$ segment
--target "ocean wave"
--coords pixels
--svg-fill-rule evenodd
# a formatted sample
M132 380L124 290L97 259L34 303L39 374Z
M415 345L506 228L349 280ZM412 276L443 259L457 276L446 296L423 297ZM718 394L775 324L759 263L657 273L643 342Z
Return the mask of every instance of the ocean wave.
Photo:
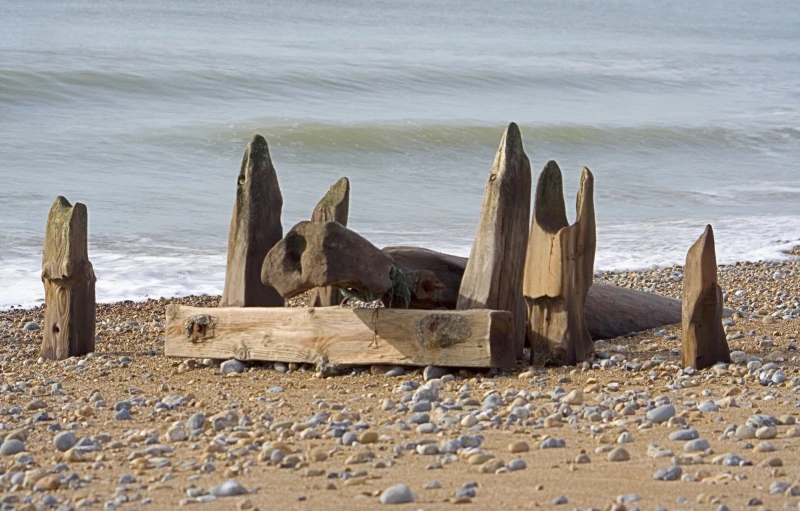
M483 125L469 122L437 123L400 122L346 124L267 118L226 126L189 126L161 131L156 130L140 135L142 140L156 145L183 146L195 144L214 151L232 144L242 147L256 133L263 135L271 145L308 149L395 152L401 153L422 148L484 149L497 146L505 126L501 125ZM742 148L778 150L797 148L800 144L800 128L786 127L765 127L650 125L627 126L557 124L553 125L520 125L524 143L532 145L615 147L639 147L646 149L670 147L738 149Z
M138 68L122 64L116 68L91 68L45 69L0 68L0 101L11 104L34 102L64 102L86 99L112 98L118 100L126 95L135 98L167 99L190 96L235 98L260 97L273 99L288 98L296 101L298 97L326 99L335 94L394 94L409 93L427 95L496 91L528 94L534 91L624 91L639 90L649 93L679 89L684 91L710 86L709 79L644 69L576 68L507 65L500 63L461 63L457 62L416 64L404 62L396 64L376 61L365 66L360 62L310 62L301 68L285 61L255 66L243 63L226 67L183 69L152 64L147 67Z

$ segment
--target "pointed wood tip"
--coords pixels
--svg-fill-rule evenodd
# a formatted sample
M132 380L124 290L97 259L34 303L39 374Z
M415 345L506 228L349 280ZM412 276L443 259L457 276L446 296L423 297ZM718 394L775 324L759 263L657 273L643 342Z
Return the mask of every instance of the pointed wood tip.
M520 153L524 154L524 150L523 146L521 133L517 124L513 122L511 122L506 129L502 138L499 151L516 154Z
M534 204L534 220L547 231L554 232L569 225L566 215L566 208L563 193L562 173L558 165L554 160L549 160L543 169L538 179Z
M60 209L66 209L71 208L73 207L71 203L64 197L62 196L58 196L55 201L51 209L59 208Z
M265 138L259 134L255 134L252 138L247 147L248 152L251 154L269 153L268 145Z
M716 255L714 233L711 225L708 223L703 233L690 248L687 253L686 264L687 267L695 261L702 261L703 264L708 266L709 272L712 268L716 274Z

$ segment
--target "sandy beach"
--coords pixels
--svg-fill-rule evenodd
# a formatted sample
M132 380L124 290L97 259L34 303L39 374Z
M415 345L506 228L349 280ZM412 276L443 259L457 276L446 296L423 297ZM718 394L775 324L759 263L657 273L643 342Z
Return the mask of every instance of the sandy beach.
M3 509L168 509L182 504L204 509L374 509L384 500L409 498L404 489L386 489L407 484L413 502L393 506L399 509L451 509L453 505L474 509L776 509L795 507L800 499L800 483L796 483L800 426L795 424L800 383L796 350L800 324L800 260L782 262L736 264L718 269L728 306L759 317L746 318L738 314L725 322L734 363L696 372L680 370L680 325L597 343L598 358L577 368L520 367L510 372L427 369L428 383L421 368L355 367L336 377L319 377L314 368L255 362L244 364L242 373L221 374L220 361L171 359L164 356L163 316L168 303L215 307L219 297L191 297L98 305L96 353L59 362L39 359L41 309L0 312L2 358L0 475ZM599 275L596 280L679 298L682 271L678 268Z

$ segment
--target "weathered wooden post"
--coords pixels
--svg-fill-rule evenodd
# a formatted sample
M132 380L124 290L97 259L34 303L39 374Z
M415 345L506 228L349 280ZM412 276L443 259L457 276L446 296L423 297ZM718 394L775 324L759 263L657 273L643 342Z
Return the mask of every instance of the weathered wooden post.
M348 222L350 186L348 178L344 176L334 184L314 209L311 220L315 222L337 222L346 227ZM309 306L332 306L339 305L343 299L341 292L335 287L313 288L309 293Z
M73 206L63 197L59 196L51 208L47 222L42 263L42 279L44 287L46 304L41 354L44 358L59 360L94 352L95 340L95 285L96 279L88 254L87 232L88 216L86 206L78 202Z
M457 305L457 309L475 309L480 308L510 311L513 315L514 339L513 346L509 347L518 359L522 359L525 336L526 306L522 291L522 282L525 265L525 253L528 240L528 224L530 216L531 186L531 174L529 161L524 151L520 131L515 123L510 123L503 136L485 190L482 209L476 236L460 287Z
M592 283L596 241L593 195L593 176L587 167L583 169L577 201L577 221L570 226L566 215L561 172L555 161L549 161L538 179L525 271L524 292L528 305L529 334L532 346L531 361L536 350L544 348L546 362L571 365L586 360L595 349L585 323L585 307L587 295Z
M730 353L722 324L722 291L718 284L714 236L712 226L707 224L704 232L688 251L686 260L682 293L682 360L684 367L693 367L697 369L707 368L719 362L730 363Z
M236 198L230 225L225 285L220 303L221 307L279 307L284 305L284 300L273 288L263 284L260 277L262 264L268 252L282 237L281 213L283 201L276 173L271 160L266 140L261 135L255 135L245 150L237 183Z

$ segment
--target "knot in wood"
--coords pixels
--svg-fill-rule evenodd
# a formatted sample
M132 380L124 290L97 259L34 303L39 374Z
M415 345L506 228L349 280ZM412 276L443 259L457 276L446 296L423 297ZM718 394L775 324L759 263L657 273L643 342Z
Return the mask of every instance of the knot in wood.
M198 342L213 335L215 323L210 315L202 314L191 316L184 322L184 332L191 342Z
M443 348L468 339L472 334L469 320L467 318L460 316L440 314L430 314L417 321L416 326L416 339L419 346L425 348Z

